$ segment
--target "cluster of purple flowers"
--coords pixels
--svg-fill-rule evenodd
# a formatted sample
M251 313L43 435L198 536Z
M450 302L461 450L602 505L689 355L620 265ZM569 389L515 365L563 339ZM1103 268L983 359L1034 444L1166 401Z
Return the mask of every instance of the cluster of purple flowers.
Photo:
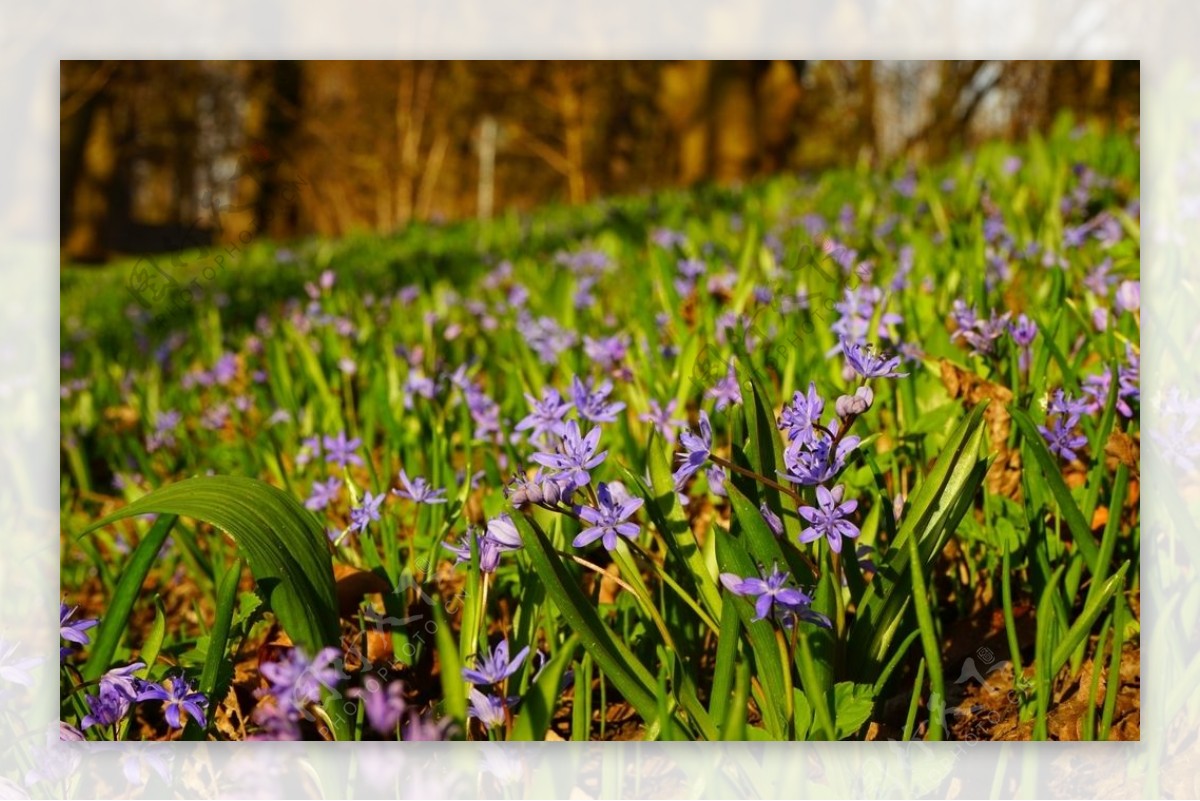
M1087 401L1072 398L1059 388L1050 400L1047 409L1049 426L1039 426L1039 430L1046 440L1050 451L1067 461L1072 461L1077 458L1076 451L1087 444L1087 438L1076 432L1081 415L1087 411Z
M842 299L834 304L834 308L839 314L839 318L830 326L838 342L828 355L832 356L844 350L847 342L860 346L864 345L871 334L871 323L875 316L877 308L886 303L887 299L882 289L877 286L864 283L854 288L845 288ZM875 334L882 340L895 341L891 327L903 324L903 317L897 313L884 310L880 315Z
M951 314L955 327L951 336L952 340L964 340L975 355L990 356L996 352L996 343L1009 329L1010 311L998 315L994 309L986 319L980 317L974 309L961 300L955 300Z
M346 692L346 697L359 699L368 723L377 733L385 737L399 735L399 739L407 742L444 740L449 732L451 721L447 719L438 720L423 716L405 701L405 689L402 681L395 680L385 684L381 678L373 674L366 674L361 686L352 688Z
M534 318L523 310L517 319L517 329L526 343L543 364L552 365L557 363L562 353L576 344L578 340L576 333L561 326L551 318L545 317Z
M1125 363L1118 366L1116 410L1123 418L1132 418L1134 413L1132 404L1140 403L1140 353L1130 344L1126 344ZM1081 390L1086 400L1083 411L1093 415L1101 413L1107 404L1113 378L1111 368L1106 367L1099 373L1083 378Z
M336 648L324 648L311 659L298 648L293 648L278 661L263 663L260 672L269 685L257 691L258 698L269 699L271 703L258 705L253 719L264 730L256 739L294 740L300 737L300 719L310 714L307 710L309 706L320 702L322 688L333 690L345 677L339 665L342 655Z
M499 405L476 383L467 378L461 368L451 379L462 391L470 415L475 425L474 435L476 439L486 441L496 439L501 435L501 411Z
M162 702L165 721L170 727L177 730L183 728L186 715L202 727L206 725L205 711L209 701L202 693L196 692L192 683L181 674L176 674L164 679L161 684L140 678L136 674L147 666L142 662L135 662L125 666L111 669L100 678L97 693L85 696L89 712L80 721L81 728L114 727L129 716L133 704L150 701Z
M498 688L520 669L530 651L529 645L522 649L510 659L508 640L502 640L488 655L476 660L474 666L461 669L463 678L472 685L469 694L469 716L480 721L486 729L491 729L505 724L509 711L519 700L519 696L510 696L500 692L494 695L483 692L479 688Z
M162 448L170 448L175 446L176 440L174 435L182 420L182 415L176 410L166 410L159 413L155 420L154 431L146 437L146 450L152 453Z

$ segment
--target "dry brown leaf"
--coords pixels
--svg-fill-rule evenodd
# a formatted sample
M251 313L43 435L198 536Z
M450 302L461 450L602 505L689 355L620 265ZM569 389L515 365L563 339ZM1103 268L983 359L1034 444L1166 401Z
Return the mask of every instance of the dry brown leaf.
M1140 467L1140 443L1139 438L1114 429L1111 433L1105 447L1105 453L1116 460L1119 464L1123 464L1129 468L1133 476L1138 476Z
M989 469L987 477L987 485L990 491L1016 500L1020 498L1021 459L1019 451L1008 449L1007 445L1012 423L1007 407L1014 397L1009 388L989 381L942 358L939 363L943 383L952 399L962 399L968 409L986 400L991 401L984 413L991 442L998 453L998 457Z

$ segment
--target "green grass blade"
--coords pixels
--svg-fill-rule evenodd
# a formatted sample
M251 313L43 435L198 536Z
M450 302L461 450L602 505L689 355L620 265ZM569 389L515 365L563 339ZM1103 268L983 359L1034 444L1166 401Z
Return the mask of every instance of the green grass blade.
M534 520L522 514L515 514L512 518L522 537L525 549L535 570L565 621L581 638L584 648L593 655L595 662L650 727L657 718L658 710L654 689L657 685L653 676L601 620L580 588L577 580L568 573L543 532Z
M1066 485L1054 456L1048 450L1032 419L1023 411L1011 405L1008 410L1022 432L1027 452L1032 454L1042 473L1046 483L1058 506L1060 515L1070 530L1073 540L1087 562L1089 569L1095 574L1099 559L1099 549L1088 524Z
M1126 561L1116 573L1104 582L1101 588L1087 600L1083 609L1054 649L1051 663L1052 677L1067 663L1073 650L1083 642L1091 634L1091 629L1115 594L1124 584L1125 576L1130 563Z
M519 712L514 721L513 730L510 739L518 741L540 741L545 739L559 697L563 674L574 658L579 642L579 634L572 634L542 669L537 680L524 696L521 703Z
M927 593L923 566L916 538L909 536L907 549L909 555L914 603L921 639L929 674L931 697L945 699L945 689L941 658L940 639L934 627L930 598ZM943 735L941 716L935 714L931 716L927 739L934 740L941 740Z
M215 619L209 634L209 644L198 687L208 700L210 711L223 700L232 673L231 666L226 657L229 636L233 618L238 602L238 588L243 565L241 559L236 559L222 575L217 594ZM203 731L197 723L190 720L184 732L184 739L193 740L203 739ZM206 720L211 728L215 716L209 713Z
M96 680L112 666L112 661L128 624L128 620L146 577L164 544L177 518L170 514L160 516L130 556L111 599L98 627L96 636L91 645L91 653L81 673L86 681Z
M734 680L737 660L740 622L738 612L733 604L729 604L723 609L717 646L716 661L709 711L711 719L725 724L730 700L730 690ZM741 716L744 722L744 709Z

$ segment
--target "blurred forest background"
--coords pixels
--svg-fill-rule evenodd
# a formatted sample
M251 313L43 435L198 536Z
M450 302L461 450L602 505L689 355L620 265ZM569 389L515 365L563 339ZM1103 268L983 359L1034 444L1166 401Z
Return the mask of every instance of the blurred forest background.
M1118 127L1136 126L1139 110L1140 64L1120 61L1018 62L986 61L905 62L831 61L346 62L62 61L60 91L61 243L66 261L99 263L118 255L206 246L249 233L279 237L397 231L413 221L446 221L529 209L547 202L581 203L599 197L706 183L731 184L786 170L811 171L866 160L872 165L933 160L985 138L1020 138L1047 126L1061 110Z

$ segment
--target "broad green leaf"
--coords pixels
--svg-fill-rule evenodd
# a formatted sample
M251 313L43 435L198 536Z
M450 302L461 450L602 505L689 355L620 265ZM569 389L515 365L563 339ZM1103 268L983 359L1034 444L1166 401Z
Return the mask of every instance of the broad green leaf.
M859 604L850 639L851 664L856 676L872 681L881 669L911 601L911 581L907 539L916 538L922 564L928 569L961 519L971 507L986 472L986 461L980 458L983 434L982 423L986 403L976 406L959 424L951 435L933 467L912 496L896 537Z
M874 692L871 685L848 682L838 682L834 687L834 709L836 738L840 740L852 736L869 720L874 707Z
M431 607L435 628L435 644L439 660L439 673L446 712L456 721L463 723L467 716L467 697L466 686L461 673L462 665L459 655L458 645L455 641L443 605L437 598Z
M211 524L233 536L252 571L261 592L293 643L311 655L325 646L339 646L340 635L332 566L324 531L313 515L296 500L280 490L256 479L231 476L194 477L156 490L87 528L86 533L125 518L152 513L191 517ZM142 574L128 599L129 607L166 535L165 527L158 538L149 535L134 553L130 566ZM92 665L89 659L88 671L98 677L108 666ZM135 578L133 570L127 570L116 595L120 596L128 578Z

